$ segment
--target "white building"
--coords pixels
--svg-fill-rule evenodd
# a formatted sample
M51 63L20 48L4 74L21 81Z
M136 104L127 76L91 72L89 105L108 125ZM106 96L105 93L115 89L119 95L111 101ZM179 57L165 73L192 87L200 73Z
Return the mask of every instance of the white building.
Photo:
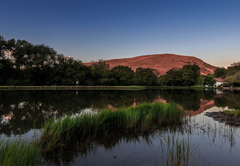
M217 82L212 86L216 87L220 86L224 83L225 83L223 79L221 78L212 78Z

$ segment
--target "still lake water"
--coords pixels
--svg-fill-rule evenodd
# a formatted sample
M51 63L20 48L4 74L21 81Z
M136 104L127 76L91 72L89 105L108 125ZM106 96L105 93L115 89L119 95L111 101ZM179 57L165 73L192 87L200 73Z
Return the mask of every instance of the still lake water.
M196 147L196 151L192 155L189 160L189 165L217 165L235 166L240 165L240 127L226 124L223 122L214 121L213 118L206 116L206 112L216 112L226 109L240 109L240 91L191 90L165 89L163 90L128 90L103 91L99 90L91 91L90 90L84 91L0 91L0 115L1 119L0 130L0 136L14 138L20 135L31 140L35 135L40 133L43 122L50 118L57 119L66 115L72 115L80 113L84 111L100 111L107 108L115 108L123 106L132 106L146 102L162 102L167 103L171 102L178 103L185 111L192 114L191 121L182 128L174 131L156 131L148 135L123 135L121 134L107 138L100 138L82 150L76 150L74 146L53 158L49 158L49 165L94 165L98 166L125 165L166 165L167 152L167 148L165 140L168 136L191 142L192 150Z

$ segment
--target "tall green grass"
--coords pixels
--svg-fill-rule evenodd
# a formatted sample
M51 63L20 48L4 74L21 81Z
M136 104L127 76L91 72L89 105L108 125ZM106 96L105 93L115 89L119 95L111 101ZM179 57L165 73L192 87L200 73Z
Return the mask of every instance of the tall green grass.
M62 148L68 144L75 140L82 141L89 140L93 140L98 137L107 136L116 133L132 133L134 134L139 133L143 134L148 133L166 126L172 126L176 125L181 124L184 113L177 104L169 104L157 103L153 104L146 103L133 107L123 108L119 108L116 110L102 110L101 112L94 114L93 113L83 114L79 116L67 116L63 118L56 121L49 121L44 124L42 134L39 139L39 143L42 147L43 151L47 152L52 151L57 148Z
M39 162L40 158L41 151L40 147L27 140L21 139L20 137L13 140L12 140L9 138L3 139L5 138L0 138L0 166L30 166L35 165Z

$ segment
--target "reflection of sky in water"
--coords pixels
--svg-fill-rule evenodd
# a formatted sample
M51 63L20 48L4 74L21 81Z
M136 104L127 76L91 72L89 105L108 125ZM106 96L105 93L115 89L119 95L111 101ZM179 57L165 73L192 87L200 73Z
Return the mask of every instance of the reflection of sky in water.
M6 136L5 134L1 134L0 137L5 138L5 137L16 138L20 136L23 138L29 139L29 140L34 138L35 137L39 136L41 132L41 129L30 129L28 132L21 135L17 135L11 134L11 136ZM78 111L80 112L72 115L71 116L72 118L86 114L90 114L97 113L98 110L91 108L87 108L83 110ZM9 119L10 121L13 116L14 115L10 114L8 115L4 115L1 119L1 125L8 125L10 124ZM53 119L56 121L58 119L55 113L55 116L52 116L52 120ZM19 128L15 130L22 130ZM67 115L65 115L61 118L63 118ZM45 113L45 111L42 112ZM24 120L24 119L25 118L21 119Z
M17 135L11 134L11 136L7 136L4 134L1 135L0 138L7 139L5 138L9 138L13 140L14 139L21 137L23 139L25 139L31 141L33 139L38 137L39 135L40 137L41 131L40 129L31 129L30 131L22 135Z
M182 134L177 132L174 136L178 136L180 140L183 138L186 140L190 140L192 145L198 145L198 150L194 153L194 157L199 165L229 165L233 166L238 165L240 160L239 156L240 150L240 128L232 126L226 125L213 120L212 118L205 116L205 112L220 111L218 110L222 108L214 107L194 117L192 117L192 123L186 128L191 128L191 134ZM114 165L118 166L123 165L153 165L157 163L161 164L162 150L160 140L161 136L157 134L153 137L152 135L151 144L149 144L144 140L140 138L140 142L127 142L123 140L116 146L111 149L110 151L105 149L103 146L98 146L96 151L92 152L85 158L77 158L72 165L92 165L90 166L99 165ZM193 158L190 158L189 165L197 165ZM165 136L172 134L170 133L165 133ZM162 156L166 157L166 153Z
M240 141L240 128L234 126L226 125L223 123L215 121L210 117L204 116L204 112L215 112L219 111L220 108L214 107L210 109L209 109L202 113L192 118L194 119L194 123L198 126L195 130L194 134L192 135L191 136L194 142L199 143L200 143L199 147L201 154L201 156L199 160L198 159L199 163L203 163L203 161L204 161L211 164L209 165L239 165L237 164L240 160L239 156L240 150L240 145L238 144Z

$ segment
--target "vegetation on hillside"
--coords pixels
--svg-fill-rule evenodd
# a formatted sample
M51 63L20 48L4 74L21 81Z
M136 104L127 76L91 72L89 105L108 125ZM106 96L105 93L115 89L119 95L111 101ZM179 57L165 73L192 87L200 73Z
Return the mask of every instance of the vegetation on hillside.
M224 79L227 85L239 86L240 84L240 62L236 62L232 64L231 65L231 66L226 69L224 68L219 68L215 70L214 74L216 77L220 77Z

